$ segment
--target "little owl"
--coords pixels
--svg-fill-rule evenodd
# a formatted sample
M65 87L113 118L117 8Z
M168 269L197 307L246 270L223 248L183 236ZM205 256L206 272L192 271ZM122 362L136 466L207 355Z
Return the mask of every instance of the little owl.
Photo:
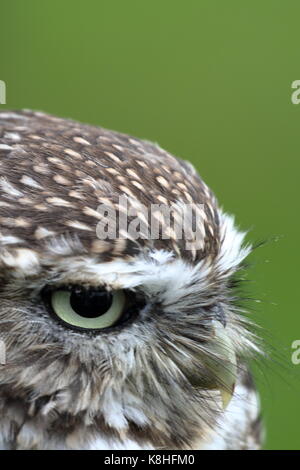
M105 129L32 111L1 111L0 116L0 292L0 339L5 348L5 361L0 366L0 449L257 449L260 445L260 424L258 398L248 368L249 359L259 351L254 333L240 306L236 285L251 247L243 244L244 235L235 228L233 218L222 212L214 196L189 163L179 160L155 144ZM151 207L171 207L169 221L157 210L147 218L144 208L150 212ZM152 236L150 226L155 220L159 228L156 237ZM180 237L174 228L184 222ZM118 224L128 215L127 225ZM126 200L128 214L121 203Z

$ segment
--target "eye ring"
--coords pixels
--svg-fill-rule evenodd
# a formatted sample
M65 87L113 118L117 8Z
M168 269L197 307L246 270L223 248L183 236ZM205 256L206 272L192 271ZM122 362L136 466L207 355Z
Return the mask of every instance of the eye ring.
M102 288L87 287L75 285L64 285L55 287L45 286L41 293L41 297L49 313L52 317L56 321L67 328L91 334L96 334L117 329L130 322L137 317L140 308L144 306L144 300L137 299L134 292L127 290L108 291ZM105 294L111 297L111 303L108 316L104 311L99 316L99 318L94 315L82 317L72 310L71 297L73 293L79 298L90 295Z
M71 301L72 291L68 290L57 290L52 293L51 300L51 304L54 311L64 322L76 327L88 329L92 330L97 329L104 329L113 326L121 317L125 303L125 296L122 290L115 291L112 295L112 301L111 305L107 311L99 316L90 318L84 317L79 314L72 308Z

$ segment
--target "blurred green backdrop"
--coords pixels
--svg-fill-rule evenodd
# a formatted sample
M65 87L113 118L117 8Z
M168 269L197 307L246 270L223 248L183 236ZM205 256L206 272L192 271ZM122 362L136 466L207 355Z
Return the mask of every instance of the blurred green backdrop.
M249 238L253 240L268 239L268 243L252 255L253 266L248 277L254 280L251 290L262 302L255 305L255 317L266 331L267 342L276 346L284 357L287 364L283 369L274 363L256 371L267 428L266 449L285 449L300 448L299 426L300 406L299 366L291 365L291 342L300 338L300 319L298 301L299 224L298 220L300 107L291 103L291 83L300 78L299 35L300 4L298 0L255 0L242 2L238 0L192 0L112 1L86 0L82 2L72 0L1 0L0 58L0 78L7 83L7 105L0 108L33 108L103 126L152 140L179 156L192 161L228 211L234 213L241 227L250 230Z

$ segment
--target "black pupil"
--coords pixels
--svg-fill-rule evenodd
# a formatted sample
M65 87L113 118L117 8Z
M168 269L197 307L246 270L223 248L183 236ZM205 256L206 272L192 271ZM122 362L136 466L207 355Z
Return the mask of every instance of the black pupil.
M86 318L93 318L98 317L104 314L108 311L111 306L112 302L112 294L104 290L90 290L86 291L71 291L70 303L73 310L79 315Z

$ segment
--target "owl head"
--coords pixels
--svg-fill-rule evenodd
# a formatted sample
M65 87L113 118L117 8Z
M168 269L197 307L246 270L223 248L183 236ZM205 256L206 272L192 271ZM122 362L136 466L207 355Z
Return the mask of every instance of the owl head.
M97 443L104 447L189 448L202 441L218 421L230 399L248 358L256 349L254 338L237 306L234 277L252 248L243 245L244 234L236 230L233 219L221 211L214 196L189 163L177 159L154 144L111 131L35 112L0 112L0 337L6 347L6 364L0 366L0 432L3 443L14 448L91 448ZM158 210L149 215L152 206L173 208L167 223ZM151 224L159 221L156 237L151 236ZM178 237L173 224L186 226ZM126 215L127 224L120 225Z

